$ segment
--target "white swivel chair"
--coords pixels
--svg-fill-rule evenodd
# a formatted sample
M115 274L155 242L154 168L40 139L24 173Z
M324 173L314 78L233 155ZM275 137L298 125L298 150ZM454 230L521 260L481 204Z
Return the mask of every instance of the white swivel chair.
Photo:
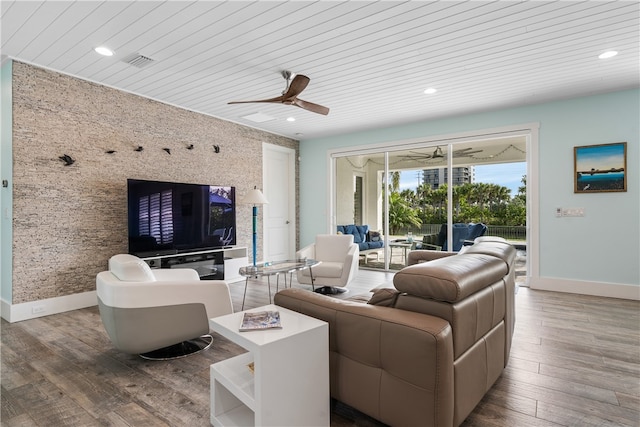
M358 245L353 242L353 235L342 234L334 235L317 235L314 243L299 250L295 255L300 259L305 258L317 260L321 263L308 269L297 271L298 282L302 284L310 284L315 292L323 294L332 294L346 292L345 286L354 278L358 271L359 251Z
M109 271L99 272L96 279L99 310L103 324L114 346L121 351L130 354L138 354L145 358L162 360L185 356L208 348L212 342L208 320L210 318L232 313L233 309L227 282L214 280L201 280L195 270L187 268L163 269L152 269L142 260L132 255L120 254L109 258Z

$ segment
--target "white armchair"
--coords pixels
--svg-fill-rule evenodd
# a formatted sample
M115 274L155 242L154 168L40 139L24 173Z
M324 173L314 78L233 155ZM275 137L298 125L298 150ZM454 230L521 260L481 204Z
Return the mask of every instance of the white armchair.
M297 271L298 282L302 284L310 284L315 292L326 294L333 294L346 291L345 287L356 275L358 271L359 249L357 244L353 242L353 235L342 234L338 235L317 235L314 243L299 250L296 254L297 258L307 258L321 261L321 263L308 269Z
M201 280L195 270L186 268L166 269L152 269L142 260L132 255L120 254L112 257L109 261L109 271L100 272L96 277L98 303L102 322L114 346L121 351L151 359L166 359L185 356L205 349L210 346L212 338L209 334L209 318L232 313L233 309L227 282L212 280Z

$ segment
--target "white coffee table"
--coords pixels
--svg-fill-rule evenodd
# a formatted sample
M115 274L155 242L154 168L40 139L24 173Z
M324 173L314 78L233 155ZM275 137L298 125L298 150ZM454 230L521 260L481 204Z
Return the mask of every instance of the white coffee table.
M211 365L211 425L219 426L328 426L330 422L329 368L328 353L328 323L275 305L271 304L246 311L276 310L280 312L282 328L244 332L239 332L243 311L210 319L209 323L212 330L248 350L243 354ZM254 374L247 366L254 362Z

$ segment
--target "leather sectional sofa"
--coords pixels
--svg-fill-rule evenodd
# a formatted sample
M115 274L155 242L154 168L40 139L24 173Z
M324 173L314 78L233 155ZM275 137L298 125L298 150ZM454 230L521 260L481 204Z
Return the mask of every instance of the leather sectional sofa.
M434 251L412 251L409 255L408 266L394 275L394 288L377 289L370 298L353 297L347 300L327 297L300 289L286 289L274 296L276 304L329 322L330 380L332 397L386 424L398 426L456 426L461 424L495 382L507 364L515 320L515 249L500 238L481 237L462 254Z

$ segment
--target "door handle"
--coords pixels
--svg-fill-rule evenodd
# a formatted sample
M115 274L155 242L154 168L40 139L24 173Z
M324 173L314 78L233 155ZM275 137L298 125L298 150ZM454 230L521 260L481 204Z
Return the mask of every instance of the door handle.
M285 224L289 224L291 222L287 220L286 219Z

